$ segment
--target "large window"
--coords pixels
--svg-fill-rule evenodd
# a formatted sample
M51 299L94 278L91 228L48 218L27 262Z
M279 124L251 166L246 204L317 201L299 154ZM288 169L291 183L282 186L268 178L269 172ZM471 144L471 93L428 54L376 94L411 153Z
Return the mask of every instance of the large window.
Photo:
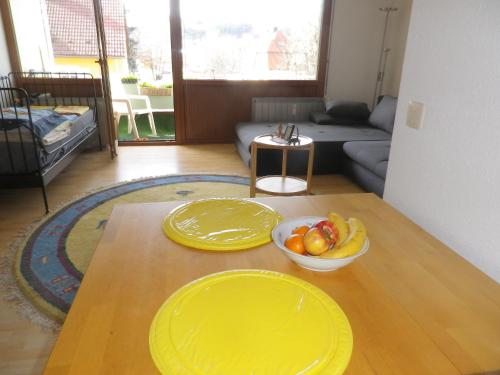
M317 76L323 0L249 0L245 1L223 0L180 0L183 42L183 79L261 80L315 80Z

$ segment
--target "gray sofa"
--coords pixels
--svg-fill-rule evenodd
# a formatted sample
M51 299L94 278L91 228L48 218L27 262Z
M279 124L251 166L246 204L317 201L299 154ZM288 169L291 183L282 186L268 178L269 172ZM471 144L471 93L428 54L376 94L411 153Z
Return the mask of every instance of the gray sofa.
M344 173L366 190L382 195L394 121L397 99L389 96L384 96L371 114L364 103L360 103L332 101L326 104L326 112L318 113L311 113L311 121L296 123L301 134L312 138L315 142L314 174L325 174ZM259 135L273 133L276 128L276 123L257 123L248 122L236 124L236 147L244 163L250 166L250 148L252 140ZM281 152L274 150L261 150L258 155L257 170L257 175L281 174ZM290 174L305 174L307 166L307 152L289 152L287 168Z
M361 141L347 142L343 145L343 149L346 155L343 162L343 173L367 191L373 192L380 196L383 195L385 181L388 163L388 159L390 150L390 139L383 141Z
M382 197L384 189L386 175L390 150L390 139L379 141L375 140L369 141L351 141L344 143L343 150L346 157L343 160L343 173L367 191L373 192ZM387 96L383 96L370 115L368 121L371 125L384 130L392 136L397 104L397 98Z

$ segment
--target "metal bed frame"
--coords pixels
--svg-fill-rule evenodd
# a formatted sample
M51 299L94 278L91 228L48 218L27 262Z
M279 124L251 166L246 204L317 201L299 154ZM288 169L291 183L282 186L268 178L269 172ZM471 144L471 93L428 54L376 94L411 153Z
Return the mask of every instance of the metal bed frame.
M47 184L73 161L82 150L92 145L97 137L100 150L102 150L102 145L97 110L97 98L96 81L90 73L14 72L0 78L0 130L4 135L5 141L0 144L0 148L6 147L11 171L0 172L0 187L10 188L41 187L46 213L50 212L49 208L46 189ZM71 136L53 152L59 151L61 147L68 144L86 132L88 133L69 149L64 155L45 167L41 166L40 151L50 154L41 146L41 140L34 134L31 109L31 105L54 106L87 106L93 110L96 127L90 132L86 129L82 129L79 133ZM26 127L26 122L19 119L17 110L22 107L27 108L29 122L28 126L29 136L21 132L21 126ZM24 168L15 168L14 157L12 146L14 140L21 149L22 161L17 160L17 165L22 164ZM34 152L36 167L33 171L28 165L27 152ZM15 119L4 119L3 109L9 107L14 109ZM26 142L31 142L33 151L27 150ZM17 128L17 132L11 131Z

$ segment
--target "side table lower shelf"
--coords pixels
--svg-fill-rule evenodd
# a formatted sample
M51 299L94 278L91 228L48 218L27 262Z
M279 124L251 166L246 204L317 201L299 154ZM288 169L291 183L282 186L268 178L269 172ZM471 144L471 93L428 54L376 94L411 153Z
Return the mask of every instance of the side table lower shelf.
M279 195L283 196L290 195L296 195L302 193L306 193L307 189L307 182L303 179L291 176L265 176L256 179L256 190L265 193L273 195Z

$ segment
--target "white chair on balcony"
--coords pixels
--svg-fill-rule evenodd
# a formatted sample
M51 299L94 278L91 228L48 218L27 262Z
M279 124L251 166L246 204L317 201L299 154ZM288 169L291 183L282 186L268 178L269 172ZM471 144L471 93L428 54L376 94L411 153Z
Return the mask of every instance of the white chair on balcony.
M133 135L136 140L139 140L140 138L135 119L135 115L148 114L149 123L153 136L157 136L156 127L149 98L144 95L132 95L128 94L121 97L112 97L113 109L117 124L119 123L119 119L122 115L126 115L128 118L128 133ZM144 104L145 108L134 108L133 103L141 100ZM117 127L116 132L118 133L118 124Z

